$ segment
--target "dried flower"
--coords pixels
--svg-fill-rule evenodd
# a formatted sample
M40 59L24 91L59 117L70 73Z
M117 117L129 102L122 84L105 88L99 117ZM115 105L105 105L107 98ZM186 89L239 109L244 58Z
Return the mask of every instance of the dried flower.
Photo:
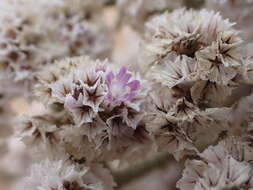
M25 178L24 181L25 185L24 189L31 189L52 190L50 189L63 190L83 189L92 190L109 190L113 188L114 184L110 176L106 178L106 175L110 175L109 172L101 172L101 169L98 168L99 173L97 174L92 173L92 169L87 167L80 168L71 163L67 161L61 160L57 161L51 160L46 160L40 163L32 165L31 172L30 176ZM105 177L98 177L103 175ZM93 169L95 172L97 169ZM107 181L101 181L103 180L109 180Z
M74 121L74 125L69 128L77 127L81 129L76 129L80 136L87 136L90 142L91 146L95 146L98 153L104 155L110 159L121 155L117 153L128 152L137 145L147 144L150 140L144 121L142 122L146 114L145 109L145 100L148 90L144 85L145 81L142 80L139 75L125 67L113 67L110 63L98 61L93 61L86 57L79 57L61 61L55 64L54 68L58 65L54 72L56 74L46 75L42 74L40 85L37 91L41 93L41 89L48 92L49 105L57 103L64 106L63 108L69 113L69 117ZM60 130L71 130L67 127ZM62 132L68 138L67 132ZM61 69L62 66L67 69ZM75 145L75 142L70 143Z
M101 57L105 57L110 56L111 46L108 28L100 21L98 16L102 6L102 0L95 3L87 1L73 0L70 1L60 0L53 2L46 0L40 0L35 4L30 0L17 1L5 1L0 4L2 10L0 17L1 23L0 42L1 46L0 51L0 72L4 74L19 87L21 92L22 87L26 87L30 90L33 85L37 80L37 73L42 69L44 65L52 62L56 59L71 56L76 56L86 54L94 58ZM39 11L41 14L37 14ZM25 93L29 95L33 94Z
M181 178L177 184L177 187L184 190L191 189L243 189L252 188L253 186L252 181L253 183L252 174L253 170L251 162L252 154L252 150L244 143L238 139L234 138L230 138L220 142L220 143L214 147L210 147L206 149L203 153L199 154L200 160L188 160L186 163L186 168L183 173L183 177Z
M139 63L146 69L144 72L146 79L153 84L153 90L150 94L151 104L149 112L151 112L154 119L148 119L148 127L155 135L157 139L158 145L162 150L167 150L172 153L178 159L188 154L197 154L200 149L216 141L222 132L227 131L233 119L225 116L228 112L232 115L228 107L237 101L233 97L233 91L239 89L247 76L245 68L244 57L241 46L242 42L238 32L233 28L233 24L226 19L222 18L219 13L208 11L204 9L199 11L193 10L179 9L169 13L167 12L156 16L146 24L147 30L143 44L145 52L143 62Z

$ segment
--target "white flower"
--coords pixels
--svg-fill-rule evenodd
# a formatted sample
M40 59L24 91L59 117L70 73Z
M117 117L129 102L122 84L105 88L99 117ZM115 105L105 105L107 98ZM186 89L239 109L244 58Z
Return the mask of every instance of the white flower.
M88 106L83 104L84 100L82 93L81 95L80 93L76 100L72 95L68 94L65 99L64 107L65 107L67 111L69 111L72 115L76 123L76 124L81 125L84 123L92 122L93 118L97 115L96 114L92 109L92 107Z
M215 43L210 46L200 51L196 54L198 65L197 69L200 74L201 78L204 80L209 80L213 82L215 82L222 85L226 85L237 75L238 71L239 70L235 69L241 65L239 55L237 58L237 54L234 54L234 49L237 48L237 44L226 48L222 46L222 44Z
M188 101L184 98L180 99L178 99L174 106L170 109L166 115L166 116L169 120L171 119L177 121L191 121L198 115L200 115L200 110L193 104Z
M198 105L200 107L219 107L226 104L227 101L229 96L231 96L232 92L232 90L235 88L228 86L224 85L220 85L214 82L208 81L199 81L195 83L191 89L191 96L193 100L194 104Z
M67 161L61 160L57 161L51 160L46 160L40 163L32 165L31 170L30 176L24 179L25 189L30 190L35 189L46 190L50 190L54 189L59 190L85 189L90 190L99 190L108 189L108 190L112 189L112 185L107 188L103 187L103 183L103 178L99 178L90 171L88 167L82 167L81 169ZM105 183L112 182L108 177L109 181ZM108 175L110 173L102 173Z
M50 75L46 75L42 74L41 81L40 85L36 88L38 96L44 91L49 92L48 96L49 100L46 104L58 103L62 104L66 109L73 117L77 125L81 125L84 123L91 122L96 115L101 109L101 105L103 102L106 95L107 89L104 78L103 62L93 61L87 57L78 57L76 58L63 60L58 62L54 67L49 69L53 71Z
M57 133L60 129L58 128L54 122L53 118L47 115L43 115L41 116L27 117L23 119L20 123L17 128L17 134L26 145L31 146L35 149L36 146L40 147L40 146L46 150L52 147L55 148L57 147L60 141L59 137Z
M2 1L0 5L2 11L0 15L1 26L0 37L0 73L6 73L12 84L19 84L20 94L31 89L38 79L37 73L46 65L53 63L55 59L71 56L89 55L94 58L110 56L111 50L111 39L108 28L103 24L99 18L101 13L102 2L91 2L76 0L67 1L61 0L53 2L45 0L40 0L35 4L30 0L25 0L17 1ZM69 4L71 1L71 7ZM37 14L39 11L41 14Z
M147 23L147 36L146 41L144 45L151 56L156 57L155 60L159 62L159 59L163 59L167 57L172 52L176 53L178 56L183 55L193 58L195 57L195 53L204 47L206 47L218 40L218 35L224 32L228 32L232 33L234 31L232 28L233 24L227 20L223 20L221 16L217 13L211 11L209 12L206 10L197 11L182 9L178 9L169 14L167 13L157 16Z
M227 189L243 189L247 188L251 189L253 186L253 180L252 176L253 168L251 164L253 152L250 147L238 138L231 137L222 141L216 146L211 146L204 151L205 152L199 154L199 158L195 160L187 161L186 164L186 168L183 173L183 177L177 182L177 187L183 190L193 189L200 190L205 190L210 189L214 190Z
M149 88L146 81L142 80L140 76L132 70L125 67L115 67L111 64L97 60L93 61L87 57L76 57L57 62L52 68L52 74L48 75L42 75L40 85L49 90L51 97L49 104L56 103L60 105L64 105L63 109L67 112L61 116L69 119L74 122L61 126L60 136L62 145L68 153L77 157L93 158L100 154L106 159L118 158L123 156L119 152L130 155L130 152L136 152L139 147L143 147L152 142L146 129L145 123L143 120L146 113L146 98ZM86 155L95 147L94 155ZM88 142L87 148L80 144Z
M169 53L174 52L178 55L185 55L189 57L194 57L195 52L203 45L199 42L200 32L200 23L197 17L197 13L193 11L187 11L183 9L179 9L171 13L172 14L165 13L159 16L154 17L152 20L147 23L147 42L145 43L147 51L149 52L151 56L155 58L155 60L166 58Z
M106 88L105 84L97 84L97 85L90 87L86 85L83 86L84 97L83 104L91 107L96 114L101 108L99 108L100 104L104 101L104 97L105 97L107 90L107 86Z
M68 86L69 88L71 86L71 90L74 85L69 84L69 83L73 83L75 80L75 75L73 75L74 70L77 68L82 68L86 67L90 67L97 64L98 63L92 60L87 56L81 56L83 57L67 58L59 61L55 61L52 65L48 65L40 72L38 77L39 79L38 83L35 87L35 94L41 99L44 104L49 105L55 102L55 98L52 98L52 94L53 88L55 92L55 96L59 98L60 99L62 99L61 95L58 94L60 89L64 91L64 86L62 86L63 84ZM62 82L58 82L61 78ZM105 62L101 62L102 65Z
M63 79L58 81L51 85L51 93L52 97L57 99L58 102L62 103L66 102L65 101L66 96L72 92L73 92L73 87L74 89L73 85L74 87L72 80L67 78L65 78Z
M167 86L171 88L178 85L183 85L191 82L195 80L196 80L196 66L193 59L187 59L187 57L183 56L181 57L176 57L176 59L167 61L165 64L159 65L155 65L149 69L151 70L149 71L148 72L148 78L162 84L162 85Z
M193 140L190 137L186 130L181 126L174 123L168 123L168 122L163 126L162 126L160 130L155 133L156 141L159 147L159 150L166 151L173 154L176 160L181 160L184 156L195 155L198 151L194 144Z
M204 171L203 178L200 178L196 185L194 189L197 190L207 190L214 189L212 190L227 189L231 189L236 188L240 189L249 188L249 189L253 187L252 180L252 167L248 164L244 162L240 162L236 161L233 157L227 156L223 162L223 167L222 169L218 168L214 165L210 164L210 166Z

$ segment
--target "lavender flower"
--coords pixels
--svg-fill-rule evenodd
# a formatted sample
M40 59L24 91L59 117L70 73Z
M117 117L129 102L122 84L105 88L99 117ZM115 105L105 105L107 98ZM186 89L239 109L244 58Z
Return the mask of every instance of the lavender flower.
M136 80L134 80L130 81L132 77L132 75L130 71L125 67L121 67L119 71L115 76L113 72L109 72L106 76L106 83L108 87L107 100L109 105L113 106L114 107L128 101L132 101L136 96L137 92L140 88L140 81Z

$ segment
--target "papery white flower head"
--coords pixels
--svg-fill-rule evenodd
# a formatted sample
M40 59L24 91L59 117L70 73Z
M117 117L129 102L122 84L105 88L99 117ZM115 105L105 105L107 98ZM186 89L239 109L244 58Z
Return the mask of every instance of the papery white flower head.
M204 151L205 152L199 154L199 160L188 160L186 163L186 168L183 173L183 177L182 177L177 184L177 187L184 190L191 189L202 190L211 189L215 190L222 189L231 189L235 188L237 189L252 188L253 186L252 172L253 172L252 162L252 158L253 152L250 147L238 138L231 137L222 141L216 146L211 146Z
M2 1L0 5L2 11L0 15L1 24L0 41L1 46L0 51L0 68L1 73L8 73L7 77L19 86L31 88L37 79L37 72L41 70L44 65L52 62L56 59L71 56L75 56L87 54L95 58L109 56L111 50L109 33L107 27L100 21L99 17L102 4L101 0L96 2L73 0L69 1L61 0L56 1L40 0L35 4L30 0L15 1Z
M34 93L35 91L35 93L41 101L47 105L49 105L55 102L55 101L52 97L52 88L54 88L57 97L60 98L60 94L62 90L66 89L66 85L68 84L68 87L73 82L74 76L69 74L71 74L77 68L90 67L91 65L97 63L92 61L91 60L88 56L84 56L79 58L75 58L75 61L72 61L72 58L64 58L66 59L60 61L56 61L51 65L49 65L38 74L38 83L35 87ZM60 81L62 82L56 82L61 78L66 78L63 80ZM62 96L66 95L67 94L62 94Z
M224 115L232 113L231 109L226 108L225 106L231 106L236 100L233 93L238 89L245 79L247 74L244 61L245 56L242 52L242 41L238 32L233 27L234 23L232 23L227 19L223 19L220 14L212 11L202 10L193 10L179 9L169 13L167 12L155 17L146 23L147 28L145 37L143 42L144 58L140 64L145 69L144 73L147 80L154 86L150 96L152 106L150 106L150 114L153 119L148 119L148 128L155 134L159 146L165 147L179 159L188 154L197 153L199 149L217 141L221 133L229 130L232 118Z
M223 162L223 169L221 170L210 163L210 168L208 168L204 173L203 179L200 179L197 183L194 189L198 190L215 189L213 190L224 189L233 189L237 188L242 189L247 188L251 188L253 184L252 183L252 166L250 166L250 164L238 162L233 157L227 156Z
M16 128L16 135L21 138L21 139L27 146L32 148L34 150L44 151L49 153L50 152L54 152L59 148L60 138L58 134L59 129L55 122L53 118L48 115L43 115L39 116L27 117L22 118L22 119Z
M81 125L84 123L88 123L93 121L93 120L97 114L101 109L100 105L103 102L107 92L107 88L104 77L104 72L99 70L96 66L96 62L90 61L86 62L88 60L84 59L82 60L87 63L87 67L88 66L92 67L89 69L80 67L76 70L70 73L66 78L62 78L51 85L52 94L52 98L54 98L56 102L62 103L66 109L68 111L72 114L76 124ZM78 61L78 58L71 60L72 62Z
M198 105L198 107L220 107L226 105L226 104L228 101L228 97L230 97L232 93L232 90L236 88L232 86L220 85L214 82L208 80L206 81L199 81L194 84L191 89L191 96L193 100L194 104Z
M239 73L239 69L242 65L239 54L236 52L239 47L238 44L240 42L235 42L235 44L231 43L231 45L229 41L224 42L215 43L208 47L196 53L198 67L197 68L198 72L200 72L200 77L204 80L209 80L213 82L215 82L219 84L226 85Z
M110 176L106 178L102 178L96 177L96 174L93 174L89 167L84 166L81 168L70 163L70 162L62 160L57 161L51 160L46 160L40 163L32 165L31 170L30 176L24 179L24 185L26 190L38 189L45 190L75 190L79 189L86 190L112 190L113 184L108 185L108 183L113 183ZM99 174L101 176L110 175L109 173L104 172ZM104 182L103 183L102 179L109 180ZM107 188L106 186L107 183Z
M76 127L81 128L75 131L82 136L87 136L91 147L95 146L97 152L110 156L115 155L120 156L119 152L129 152L128 150L150 141L148 133L145 124L142 120L146 114L145 108L146 104L145 98L149 89L146 85L146 81L143 80L139 74L128 68L123 66L119 67L114 66L106 61L94 61L86 57L77 57L60 61L54 65L55 71L52 70L52 74L42 74L41 80L37 89L38 95L48 92L47 95L49 100L47 104L57 104L61 105L68 115L73 121L74 125L69 125L69 129L67 125L61 129L66 138L70 140L70 143L76 147L76 143L69 138L67 132L64 132ZM71 133L76 130L74 128Z
M174 61L168 61L165 66L161 65L155 65L151 67L147 77L161 84L170 88L171 88L178 85L179 86L183 86L196 80L197 80L196 66L193 59L189 59L185 56L181 56L183 57L176 57Z
M146 24L147 28L146 37L144 41L143 46L147 56L149 57L148 63L142 63L145 65L150 66L158 64L160 67L166 68L175 61L177 65L179 61L174 57L180 57L185 63L192 62L191 66L189 68L196 68L198 61L196 58L197 52L206 51L212 47L214 56L221 57L221 60L226 67L231 66L240 65L240 56L238 55L238 51L241 41L237 31L233 29L233 23L231 23L227 20L223 19L219 14L214 12L205 10L197 11L183 9L179 9L169 13L165 13L154 18Z
M186 155L191 155L196 153L197 151L196 147L194 146L194 142L189 132L191 131L187 126L181 125L185 122L189 122L193 121L196 116L200 113L197 107L196 107L184 99L180 99L177 101L173 98L173 94L169 91L165 91L164 89L160 91L155 89L154 87L154 91L150 93L152 103L149 109L150 115L146 122L147 122L148 129L155 137L156 143L159 150L171 152L177 160L181 159Z

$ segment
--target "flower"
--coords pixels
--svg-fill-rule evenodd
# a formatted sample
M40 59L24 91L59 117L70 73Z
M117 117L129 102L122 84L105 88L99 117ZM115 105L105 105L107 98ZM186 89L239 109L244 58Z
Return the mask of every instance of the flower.
M49 67L51 73L45 73L43 72L38 90L39 93L46 91L49 100L45 105L52 105L56 104L61 106L62 117L68 118L70 122L62 124L59 133L64 150L80 158L88 158L92 157L89 150L95 149L94 154L94 159L106 159L110 160L114 158L123 157L119 152L123 153L127 155L131 153L136 152L138 148L145 149L147 144L152 142L148 134L145 123L143 120L146 114L146 100L148 89L144 80L136 73L123 66L119 68L114 66L106 61L94 61L87 57L77 57L63 60L55 63L53 67ZM86 142L90 145L82 146L74 141L82 143ZM97 157L101 154L101 158Z
M188 84L196 80L197 80L196 66L193 59L188 59L187 57L183 56L181 57L176 57L175 60L169 60L165 63L162 65L154 65L154 66L150 68L150 70L147 75L148 78L162 84L162 85L167 86L170 88L177 86L183 86Z
M30 175L29 177L24 178L24 189L28 189L55 190L71 190L76 189L99 190L113 190L114 183L111 178L109 172L99 166L94 165L95 168L93 169L86 166L82 166L82 169L68 161L62 160L57 161L55 160L48 160L48 159L38 163L32 165ZM92 173L98 171L101 173Z
M237 53L235 53L239 47L238 44L232 44L228 45L218 44L215 43L210 46L198 52L196 55L198 63L198 66L197 70L201 73L200 75L203 80L209 80L213 82L215 82L222 85L226 85L239 73L239 69L237 68L240 68L241 64L240 59L239 61L240 56L237 56Z
M131 72L125 67L121 67L119 71L115 76L113 72L109 72L106 76L106 83L108 87L108 91L107 96L108 104L114 107L115 106L119 105L122 103L129 101L131 102L136 96L137 92L140 88L140 81L136 80L134 80L130 81L130 80L132 76Z
M23 118L20 122L17 128L16 135L21 138L22 141L28 146L32 147L33 150L38 151L36 150L43 151L44 151L48 153L53 152L57 152L56 150L59 148L60 138L58 134L59 129L56 124L56 123L53 118L48 115L38 115L40 116L27 117Z
M54 60L66 57L71 57L86 54L94 58L103 58L109 56L111 52L111 38L109 33L109 29L102 23L99 16L101 12L102 5L101 1L92 2L76 0L67 1L61 0L54 2L46 0L40 0L35 4L30 0L25 0L17 1L9 1L1 2L0 7L3 10L0 15L1 26L0 37L0 72L6 75L10 80L12 84L20 88L19 94L24 95L24 94L31 95L30 91L36 83L38 78L38 73L46 65L54 63ZM36 14L41 11L40 15ZM91 7L93 11L90 11Z
M193 100L194 104L198 105L198 107L210 107L208 108L214 107L218 107L225 106L228 101L228 99L232 94L232 90L236 88L232 86L222 85L220 85L214 82L208 80L206 81L199 81L195 83L191 89L191 96Z
M107 91L107 87L105 83L104 76L104 71L100 69L101 65L97 66L91 65L97 63L89 59L84 57L83 59L79 58L75 58L67 61L68 64L71 65L71 63L76 63L77 68L73 68L74 66L69 67L74 70L67 72L65 77L60 77L55 81L52 82L52 84L49 84L50 88L49 90L53 99L51 102L56 102L64 105L65 109L72 115L76 124L80 126L81 124L92 122L96 116L98 112L102 109L101 106L105 98ZM88 69L84 68L85 64L92 66ZM46 87L48 86L46 83ZM82 62L84 63L77 63Z
M253 180L252 176L253 168L251 164L253 152L249 146L238 138L231 137L220 142L215 147L211 146L204 151L205 152L199 154L199 159L191 160L186 161L186 168L183 173L183 177L178 181L177 186L179 189L186 190L194 189L198 190L215 189L240 189L249 188L249 189L253 187Z
M223 133L227 133L235 135L235 131L242 131L237 128L245 124L239 122L242 120L235 121L231 116L234 109L230 107L237 102L235 95L236 91L240 91L243 82L249 80L251 67L249 59L245 64L245 56L242 50L242 41L237 30L235 30L232 23L227 19L222 18L221 14L210 11L204 9L199 11L195 10L178 9L170 13L166 12L160 15L156 15L146 24L147 28L143 43L144 53L140 63L145 69L144 77L152 84L153 90L148 94L151 101L149 107L150 117L147 121L147 125L149 129L155 136L158 148L169 151L178 159L188 154L197 154L201 146L205 147L217 141ZM248 118L248 113L244 115ZM237 123L240 123L236 128Z
M219 14L212 11L208 11L204 9L200 11L182 9L178 9L170 13L166 13L153 17L147 24L147 30L143 44L145 53L144 56L149 57L149 59L142 59L149 62L142 64L148 67L155 65L164 65L170 62L174 62L176 57L185 58L187 63L189 58L193 63L191 67L195 68L198 62L196 58L197 53L203 51L214 43L219 43L220 52L223 56L222 62L224 60L226 65L238 65L239 59L238 53L236 51L241 42L240 38L237 31L233 29L233 23L231 23L227 20L222 18ZM214 52L218 54L218 51Z
M96 113L94 112L90 106L84 105L84 99L82 94L80 94L77 98L76 100L72 95L68 95L66 96L64 106L68 112L69 111L72 114L74 119L77 124L81 125L84 123L92 122L94 117L95 117Z

